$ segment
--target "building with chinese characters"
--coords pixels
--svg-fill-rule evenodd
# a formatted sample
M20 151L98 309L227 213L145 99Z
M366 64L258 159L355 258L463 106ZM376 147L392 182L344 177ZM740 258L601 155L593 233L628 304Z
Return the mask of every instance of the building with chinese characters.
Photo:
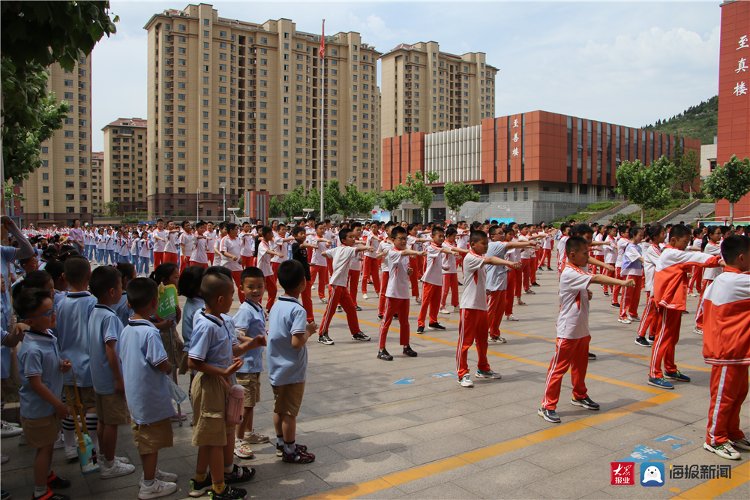
M720 165L726 162L735 154L740 160L750 156L750 1L725 1L721 6L721 21L719 79L719 102L717 144L717 163ZM734 217L750 220L750 193L734 205ZM729 203L725 200L720 200L716 205L716 217L729 217Z
M436 221L447 217L442 194L444 184L448 182L462 182L475 185L481 196L481 203L467 203L459 216L468 220L509 219L527 222L556 219L575 212L583 206L615 197L617 167L623 161L640 160L647 165L662 156L671 157L678 142L683 151L692 150L700 154L700 140L677 137L650 130L641 129L543 111L532 112L482 120L481 125L430 134L420 132L382 139L382 189L389 190L405 182L408 175L417 171L438 173L439 178L433 185L436 196L429 218ZM410 219L419 215L415 212L403 215Z

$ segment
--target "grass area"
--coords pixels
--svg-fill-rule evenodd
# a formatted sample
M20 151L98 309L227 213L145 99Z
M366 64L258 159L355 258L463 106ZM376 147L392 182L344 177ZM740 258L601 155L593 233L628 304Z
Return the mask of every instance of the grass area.
M688 199L672 199L666 207L659 209L649 209L644 212L644 223L649 222L654 222L666 216L672 212L687 205L693 201ZM622 224L629 220L640 222L640 209L632 212L624 214L617 214L612 218L611 222L615 224Z
M608 210L620 204L622 201L604 201L590 204L578 212L555 220L554 223L566 222L572 220L587 220L591 218L591 216L603 211Z
M645 127L648 129L653 129L661 132L700 139L702 144L709 144L713 143L713 139L717 132L718 114L718 96L714 96L709 99L689 108L683 112L666 120L659 120L656 124Z

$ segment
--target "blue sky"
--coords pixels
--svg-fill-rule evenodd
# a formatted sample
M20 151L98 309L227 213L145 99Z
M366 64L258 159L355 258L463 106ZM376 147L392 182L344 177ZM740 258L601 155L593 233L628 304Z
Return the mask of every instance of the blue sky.
M455 53L484 51L489 63L500 69L496 81L496 116L539 109L632 126L641 126L675 114L718 93L720 2L561 2L510 2L355 1L338 2L282 1L271 2L212 2L221 17L257 22L284 17L294 20L298 30L319 33L322 18L326 18L326 32L359 31L365 41L384 53L400 43L436 40L444 51ZM99 42L93 53L93 106L94 150L102 150L102 126L119 117L146 117L146 83L147 45L144 25L152 15L167 8L183 9L189 2L111 2L112 11L120 16L117 35Z

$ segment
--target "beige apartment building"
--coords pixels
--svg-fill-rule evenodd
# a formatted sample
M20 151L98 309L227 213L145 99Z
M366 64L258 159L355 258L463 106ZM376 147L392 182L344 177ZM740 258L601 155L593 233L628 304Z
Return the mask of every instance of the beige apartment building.
M102 175L104 160L104 152L91 152L91 209L94 216L101 216L104 212L104 204L102 179Z
M363 191L379 187L379 95L376 70L379 52L362 41L358 32L342 32L326 37L325 72L319 57L320 35L298 31L294 22L287 19L269 20L261 24L221 17L211 5L201 4L153 15L144 28L148 31L148 209L150 215L195 215L197 203L202 217L213 218L221 213L224 194L231 207L245 191L274 195L287 193L299 186L318 189L319 159L324 161L324 180L337 179L341 185L353 184ZM324 145L320 151L319 105L321 72L325 80Z
M381 137L385 138L416 132L431 133L479 125L482 119L495 117L495 79L498 69L486 63L486 54L481 52L471 52L459 56L441 51L436 41L399 45L389 52L381 56Z
M85 222L92 222L91 153L91 63L90 56L82 56L72 71L63 70L58 64L51 65L48 89L56 95L58 101L64 100L70 104L70 109L61 128L55 131L51 139L42 143L41 150L42 165L37 169L22 183L23 201L23 224L69 224L77 218Z
M104 206L111 202L115 202L120 213L147 212L147 120L140 118L119 118L103 127L105 152L103 166Z

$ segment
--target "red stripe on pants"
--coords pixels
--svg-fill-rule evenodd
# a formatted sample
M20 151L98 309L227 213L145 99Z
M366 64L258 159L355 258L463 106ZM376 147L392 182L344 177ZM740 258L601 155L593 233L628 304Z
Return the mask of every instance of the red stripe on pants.
M651 337L654 337L658 331L660 318L660 310L658 305L652 297L650 292L646 292L646 305L641 318L638 331L638 337L645 337L646 333L649 332Z
M329 300L319 328L319 335L327 334L334 314L338 305L341 305L345 312L350 332L353 335L361 331L359 326L357 314L355 306L349 294L346 286L332 285L333 290Z
M487 359L488 339L488 326L487 311L475 309L461 309L459 325L459 335L457 345L456 357L457 373L459 380L465 375L469 373L467 358L468 351L475 342L478 356L478 370L487 371L491 369Z
M325 294L326 288L329 283L328 274L328 270L327 266L317 265L312 265L311 268L311 282L315 282L316 278L318 278L318 295L320 299L325 299Z
M500 337L500 326L506 307L506 290L488 291L487 293L488 301L488 315L489 333L490 337Z
M624 291L621 303L619 317L624 320L628 317L638 317L638 310L643 282L643 276L630 275L623 278L624 279L631 279L635 281L635 287L626 287Z
M312 279L307 281L305 289L301 292L301 301L304 308L306 312L306 318L308 323L314 321L313 307L311 297Z
M356 270L349 270L348 275L348 287L350 296L355 306L357 305L357 287L360 275L360 271Z
M447 297L449 292L451 293L451 305L454 307L458 307L459 303L458 290L458 284L457 273L452 273L448 274L443 274L443 283L441 301L441 307L445 309Z
M274 273L273 275L267 276L265 278L266 291L268 292L268 298L266 306L266 310L270 311L271 307L275 301L277 293L276 276Z
M442 293L442 286L424 282L423 287L423 293L422 302L418 316L418 326L425 326L425 318L427 315L429 309L429 323L437 323L439 306Z
M382 271L382 279L380 280L382 288L383 293L381 293L379 298L378 305L378 315L382 317L385 313L386 303L385 291L386 292L389 281L389 271Z
M649 376L652 378L663 378L662 363L664 364L664 370L671 373L676 372L677 368L674 359L676 345L679 339L682 311L664 307L660 307L661 311L661 318L659 332L652 347L652 353Z
M565 374L570 367L574 399L582 399L587 397L587 389L585 383L585 378L587 370L590 336L576 339L557 338L555 353L550 363L547 374L544 397L540 406L545 409L555 410L559 399L562 381Z
M363 260L362 271L363 276L361 289L363 294L367 292L367 284L371 278L376 293L380 293L381 291L381 286L378 271L379 273L378 260L371 257L365 256ZM382 292L385 293L385 289L383 287Z
M388 297L386 299L385 314L380 326L380 331L379 348L384 349L386 345L386 340L389 328L392 322L394 314L398 315L400 331L400 345L405 346L409 345L410 334L409 317L409 299L400 299Z
M242 293L241 276L241 271L232 271L231 274L232 274L232 278L237 288L238 294L238 295L240 302L244 302L245 298L243 291Z
M725 443L730 440L734 441L744 439L744 434L740 427L740 416L742 405L748 395L748 365L713 365L711 369L710 390L710 401L706 437L706 442L714 446Z
M164 252L154 252L154 268L158 267L160 265L164 262Z

